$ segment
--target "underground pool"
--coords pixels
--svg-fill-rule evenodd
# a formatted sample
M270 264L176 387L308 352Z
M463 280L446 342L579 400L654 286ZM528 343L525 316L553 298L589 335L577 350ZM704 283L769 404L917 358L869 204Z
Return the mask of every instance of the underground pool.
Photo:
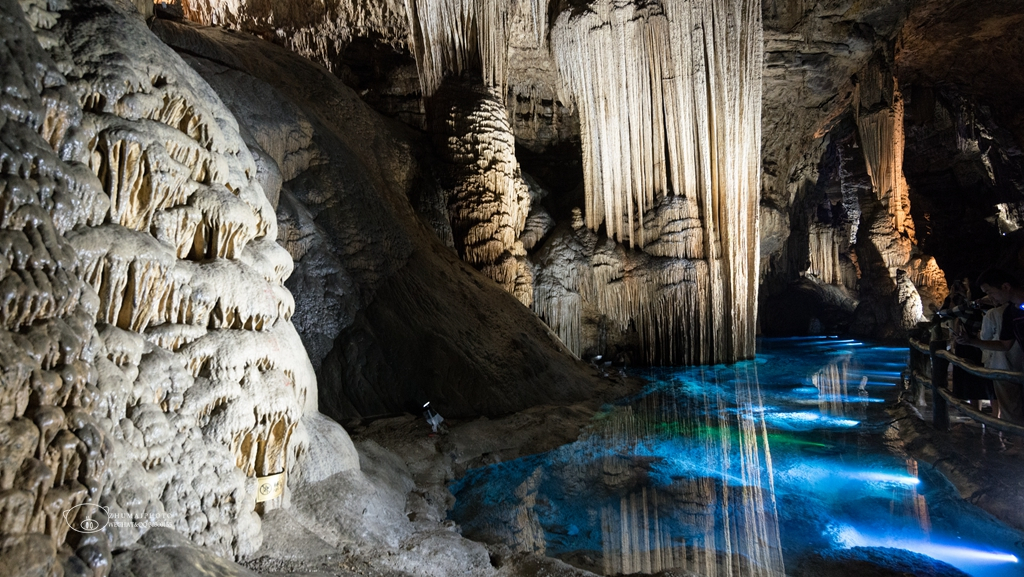
M450 487L457 500L450 516L470 538L555 557L582 568L607 575L681 570L704 576L779 576L796 574L819 563L867 562L912 576L927 566L933 575L1023 576L1024 536L958 497L955 490L937 471L903 454L887 410L897 399L908 350L836 338L760 339L756 360L709 367L646 369L634 373L650 382L642 393L604 408L576 442L546 453L471 470Z

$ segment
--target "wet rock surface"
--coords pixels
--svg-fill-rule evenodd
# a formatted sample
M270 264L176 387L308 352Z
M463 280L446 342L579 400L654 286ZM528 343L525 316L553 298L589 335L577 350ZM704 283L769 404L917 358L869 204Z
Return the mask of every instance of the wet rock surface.
M463 538L458 527L446 518L453 499L446 484L470 468L546 451L578 439L582 427L590 420L597 405L540 406L503 418L450 422L444 433L434 436L424 419L410 415L349 424L360 455L360 469L348 471L296 488L290 510L275 510L266 516L263 547L241 563L264 575L282 576L314 573L339 576L360 575L396 576L401 575L555 575L576 576L593 575L554 559L512 552L501 546L488 546ZM622 384L622 393L639 383Z
M1024 504L1021 481L1024 477L1024 439L984 428L965 416L959 416L954 408L950 407L951 425L949 432L939 430L930 425L930 414L927 407L918 407L903 401L893 412L901 441L910 455L919 460L931 464L953 484L963 499L981 508L1015 529L1024 530Z
M799 577L833 576L894 577L909 575L926 575L938 577L966 577L968 574L946 563L932 559L923 555L898 549L875 547L855 547L850 549L804 559L799 564L793 574Z

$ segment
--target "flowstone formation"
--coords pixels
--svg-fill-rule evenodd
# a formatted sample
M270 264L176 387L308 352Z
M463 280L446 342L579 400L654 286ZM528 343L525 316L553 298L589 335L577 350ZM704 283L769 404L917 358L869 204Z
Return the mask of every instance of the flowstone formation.
M315 451L324 435L334 439L335 469L357 466L348 436L329 433L316 409L316 381L299 337L289 321L295 304L282 283L292 270L291 257L276 242L278 221L258 179L259 171L232 117L213 92L178 56L151 34L132 6L102 1L5 3L2 7L5 113L0 119L3 148L0 217L4 255L0 283L4 288L2 355L4 372L0 487L1 565L12 574L109 573L112 551L130 545L152 526L167 526L222 556L247 555L261 544L260 513L288 504L287 484L297 482L313 428ZM257 477L270 477L278 483L265 500L257 497Z
M582 214L588 228L630 246L629 265L587 262L591 254L577 254L564 264L585 263L582 271L545 267L565 260L540 257L535 278L553 277L550 282L538 281L533 296L534 308L577 355L609 353L608 341L633 333L639 361L666 363L705 363L747 358L753 354L757 259L756 211L759 183L761 35L759 2L719 2L700 7L682 4L640 5L595 2L578 13L565 10L551 26L550 53L555 63L560 101L576 107L580 118L585 186ZM450 5L445 2L423 1L409 7L410 29L424 96L433 95L445 74L460 74L475 63L484 85L504 90L513 74L508 59L513 28L526 37L547 19L529 11L539 6L484 3ZM591 318L598 320L597 341L580 332ZM709 25L714 18L728 18L737 24L725 29ZM546 247L547 252L575 252L569 247ZM548 244L562 243L567 237L555 237ZM596 313L590 317L582 316L585 307ZM453 21L440 17L447 14L458 15ZM633 249L646 249L641 257Z
M267 39L285 39L285 46L308 59L320 63L333 72L339 73L343 68L342 56L354 38L362 36L374 36L376 41L386 45L401 45L405 40L405 8L402 2L394 0L351 0L307 1L280 3L215 2L182 0L180 4L184 15L193 22L245 31Z
M649 360L662 363L714 363L753 356L757 285L757 209L760 183L761 2L723 1L698 6L681 3L618 6L610 2L596 2L581 14L562 12L552 31L553 52L569 99L580 108L585 184L584 222L593 231L603 225L608 236L657 257L671 257L673 262L656 261L644 268L653 278L633 294L604 297L621 305L601 309L620 323L634 321ZM596 291L620 293L600 272ZM725 27L711 25L715 19L727 19L734 25ZM638 315L623 314L623 308L637 308Z

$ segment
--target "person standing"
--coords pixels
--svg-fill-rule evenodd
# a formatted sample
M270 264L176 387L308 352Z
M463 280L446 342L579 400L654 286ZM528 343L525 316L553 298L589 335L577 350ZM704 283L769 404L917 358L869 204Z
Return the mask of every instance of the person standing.
M1016 277L1002 269L990 269L979 275L978 284L982 291L998 304L1004 303L998 335L986 333L987 338L975 338L963 332L955 334L955 341L990 352L1007 354L1007 360L1011 365L1010 370L1021 371L1021 364L1013 366L1014 347L1021 351L1024 345L1024 287ZM996 392L1000 407L1000 411L1006 414L1013 423L1024 424L1024 391L1021 384L998 381L1001 385L1002 393Z
M953 335L962 334L970 336L977 335L982 327L982 322L984 315L979 303L971 300L970 285L969 278L952 282L949 296L943 304L943 308L936 313L940 317L950 319L950 329ZM982 411L981 400L996 400L992 381L984 377L977 376L954 364L952 371L951 393L957 398L965 401L977 411ZM983 350L958 340L953 344L952 352L961 359L975 365L983 364Z
M992 403L992 416L1018 424L1024 424L1024 397L1021 385L1003 380L993 380L994 396ZM982 359L984 367L992 369L1019 372L1024 368L1024 351L1015 339L1009 351L982 350ZM978 339L983 341L998 340L1002 328L1004 311L1010 305L996 301L998 306L986 312Z

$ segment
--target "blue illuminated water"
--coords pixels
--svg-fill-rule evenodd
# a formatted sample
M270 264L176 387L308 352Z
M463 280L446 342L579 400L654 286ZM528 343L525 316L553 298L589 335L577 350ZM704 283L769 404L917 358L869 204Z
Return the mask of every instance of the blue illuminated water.
M470 538L507 544L514 550L541 553L605 574L650 572L679 567L701 575L783 575L809 556L855 547L882 547L906 550L937 559L978 577L1023 576L1024 536L960 499L943 476L903 454L885 409L895 401L907 353L904 348L872 346L847 339L803 338L760 340L757 360L723 366L647 370L637 374L651 381L645 392L601 411L580 440L550 452L472 470L450 487L458 500L450 515Z

